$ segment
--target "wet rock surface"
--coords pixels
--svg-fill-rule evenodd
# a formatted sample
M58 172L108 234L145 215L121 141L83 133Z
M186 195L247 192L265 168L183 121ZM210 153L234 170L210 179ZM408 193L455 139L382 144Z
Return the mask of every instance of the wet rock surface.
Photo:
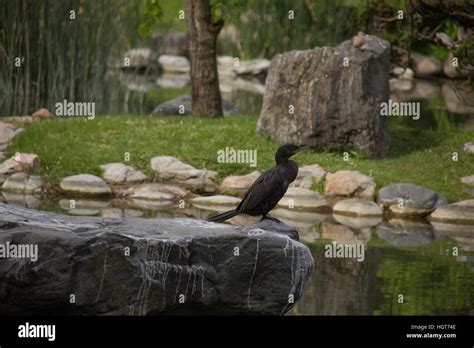
M0 204L0 221L3 229L0 235L0 243L38 244L38 258L36 263L24 258L7 259L0 264L0 276L2 287L0 294L0 312L12 314L59 314L94 315L98 314L121 315L184 314L259 314L278 315L286 313L292 306L288 301L290 294L299 301L313 271L313 259L308 248L280 232L292 229L273 222L264 222L249 226L243 230L237 227L188 219L162 219L75 217ZM71 293L75 295L75 304L69 302ZM237 249L239 256L234 256Z

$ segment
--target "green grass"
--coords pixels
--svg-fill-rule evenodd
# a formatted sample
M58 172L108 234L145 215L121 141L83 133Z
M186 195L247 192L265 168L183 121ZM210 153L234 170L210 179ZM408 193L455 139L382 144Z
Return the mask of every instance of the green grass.
M221 164L217 162L217 151L226 147L238 149L256 149L258 153L258 171L270 168L274 163L274 153L279 145L267 136L255 133L257 115L213 119L177 116L172 117L128 116L97 116L93 121L82 118L56 119L28 125L25 131L15 138L6 155L12 156L16 151L38 153L42 166L38 173L51 182L58 182L62 177L80 173L100 174L99 165L112 162L124 162L124 153L130 153L130 164L151 174L150 159L155 156L164 155L174 156L198 168L205 168L219 171L219 180L228 175L241 175L256 170L247 164ZM462 144L473 139L473 134L461 131L434 131L427 128L413 128L404 120L391 120L389 127L392 140L390 154L382 159L370 159L352 155L350 161L343 161L342 152L309 152L298 154L294 159L301 165L317 163L331 172L343 169L357 170L374 177L378 188L395 182L409 182L427 187L443 194L452 201L469 198L459 180L461 176L474 174L474 156L462 151ZM450 159L454 151L459 152L459 159L456 163Z

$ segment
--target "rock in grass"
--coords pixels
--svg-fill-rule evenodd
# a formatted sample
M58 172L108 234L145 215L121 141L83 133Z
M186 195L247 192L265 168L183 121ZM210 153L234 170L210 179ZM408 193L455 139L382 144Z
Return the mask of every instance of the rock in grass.
M474 187L474 175L470 175L470 176L461 177L460 180L465 185Z
M216 190L217 186L212 180L217 174L217 172L203 169L197 169L190 165L185 163L174 157L170 156L159 156L151 159L151 166L160 180L169 181L174 182L194 192L199 192L211 193Z
M329 173L326 175L325 188L325 195L332 196L341 196L354 197L366 199L373 199L376 185L374 179L357 171L346 170L342 170L334 173Z
M443 196L436 192L426 188L412 184L402 183L398 183L381 188L376 202L384 208L389 210L392 214L402 216L426 216L437 208L448 204L447 200Z
M306 189L300 188L289 188L283 198L278 202L277 206L281 208L300 210L307 211L322 211L326 210L328 204L326 200L317 192Z
M474 154L474 142L468 142L464 144L463 145L463 150L469 153L470 153Z
M6 179L2 186L2 190L6 191L22 193L27 193L29 194L34 193L36 194L41 192L42 182L41 178L38 176L30 176L24 172L20 172L12 175Z
M141 171L136 170L131 166L120 163L110 163L99 166L103 171L102 177L109 183L123 184L130 183L139 183L144 181L149 178Z
M343 200L336 203L333 208L333 212L336 214L346 215L353 216L370 217L375 216L383 216L383 211L375 202L366 200L356 199L346 199L348 200Z
M295 305L287 300L290 293L296 302L301 298L314 268L314 262L309 248L281 233L284 226L275 227L269 223L256 224L244 230L234 226L191 219L106 219L102 217L76 217L0 204L0 221L6 222L0 234L0 245L14 240L16 244L38 244L38 259L34 262L19 258L10 258L0 274L0 302L3 315L31 315L47 313L51 315L156 315L160 314L283 315ZM71 306L67 304L71 293L76 294L76 303ZM235 256L235 246L240 247L240 256Z
M310 165L299 167L298 175L294 182L290 184L290 187L297 187L307 189L311 189L311 186L320 182L326 176L326 171L322 167L317 164L312 164L314 165Z
M233 195L242 195L250 188L253 183L261 174L258 170L253 172L245 175L239 176L229 176L224 179L221 184L219 188L222 193Z
M28 170L32 170L38 168L40 163L39 158L36 154L24 153L17 153L16 155L5 161L0 165L0 174L4 175L8 175L12 174L16 172L20 172Z
M61 180L60 187L63 191L72 193L76 194L91 195L111 195L111 190L105 181L99 177L93 175L87 174L80 174L67 177Z
M443 206L436 209L429 217L430 221L442 222L456 224L474 224L474 200L465 200L467 201L462 201L452 204Z
M40 108L32 114L32 120L36 122L48 119L53 118L53 115L48 109L44 108Z

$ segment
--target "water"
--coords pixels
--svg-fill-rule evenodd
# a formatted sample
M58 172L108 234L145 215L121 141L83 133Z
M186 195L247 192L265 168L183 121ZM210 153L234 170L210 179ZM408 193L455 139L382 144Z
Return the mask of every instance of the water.
M474 315L474 226L450 226L449 230L435 229L426 221L392 220L353 218L280 209L275 209L272 214L283 222L296 228L300 233L300 240L310 248L315 262L315 270L303 297L288 314L292 315ZM174 204L165 204L158 207L137 202L122 200L100 201L76 200L76 209L68 210L68 200L42 201L29 197L4 194L7 202L44 210L59 211L63 213L82 216L87 215L111 217L177 218L182 217L204 219L215 212L193 207L178 210ZM364 244L363 262L355 258L330 258L325 256L326 247L333 243L349 245ZM253 222L254 218L238 217L232 220L233 224L244 225Z

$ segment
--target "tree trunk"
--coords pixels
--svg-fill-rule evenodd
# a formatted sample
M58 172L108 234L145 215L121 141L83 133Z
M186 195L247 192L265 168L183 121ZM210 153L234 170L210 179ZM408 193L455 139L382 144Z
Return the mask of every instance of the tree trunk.
M209 0L187 0L187 11L191 68L192 104L192 114L195 116L201 116L218 117L222 116L222 106L217 66L216 49L216 43L218 35L223 26L223 20L213 23L211 15L211 9L209 4Z

